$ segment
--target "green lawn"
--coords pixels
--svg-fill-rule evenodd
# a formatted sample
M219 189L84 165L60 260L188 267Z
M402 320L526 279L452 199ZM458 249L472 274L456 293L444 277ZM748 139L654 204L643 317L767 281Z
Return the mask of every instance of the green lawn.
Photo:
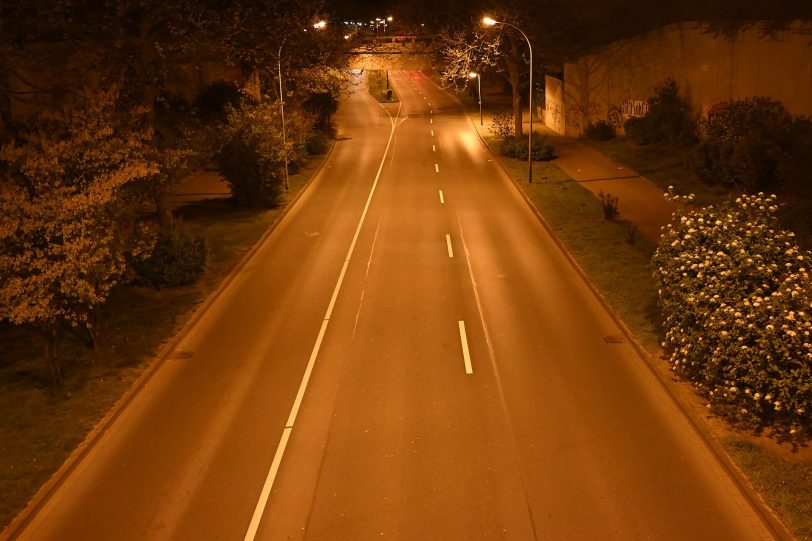
M388 82L388 70L368 70L368 85L369 93L378 101L382 103L395 103L400 101L393 87Z
M104 311L104 342L94 351L87 350L77 336L65 335L60 353L65 363L67 396L55 396L51 391L43 357L41 339L33 330L0 323L0 409L0 494L0 524L6 525L122 396L150 363L162 345L172 337L200 304L217 288L240 259L279 216L287 204L303 187L326 157L316 155L299 173L290 177L290 189L286 202L278 208L267 210L240 210L226 200L209 200L181 208L176 213L185 228L200 231L206 237L210 250L208 267L200 281L192 286L158 290L142 287L123 286L110 300Z

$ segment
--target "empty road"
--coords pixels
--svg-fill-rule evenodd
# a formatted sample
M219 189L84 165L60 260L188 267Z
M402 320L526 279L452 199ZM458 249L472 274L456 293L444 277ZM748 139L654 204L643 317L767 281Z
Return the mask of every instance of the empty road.
M329 160L307 191L177 348L189 354L169 359L31 520L19 538L36 540L163 539L344 539L753 540L773 537L630 344L613 339L622 333L482 145L459 103L418 72L389 72L402 103L381 107L360 86L343 102L336 117L339 139Z

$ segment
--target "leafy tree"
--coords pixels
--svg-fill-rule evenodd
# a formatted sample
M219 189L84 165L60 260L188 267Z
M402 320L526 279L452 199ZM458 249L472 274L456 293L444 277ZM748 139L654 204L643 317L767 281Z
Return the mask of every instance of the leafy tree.
M144 237L136 230L134 218L137 186L156 173L157 167L145 158L145 149L150 133L130 114L121 114L116 109L118 94L116 89L105 92L86 92L65 103L64 110L40 113L16 139L0 149L0 162L5 166L0 204L0 317L16 324L36 325L44 337L47 366L54 385L59 388L63 383L62 365L57 352L59 337L66 327L85 328L93 344L98 340L97 310L125 277L130 256L149 248L139 241Z

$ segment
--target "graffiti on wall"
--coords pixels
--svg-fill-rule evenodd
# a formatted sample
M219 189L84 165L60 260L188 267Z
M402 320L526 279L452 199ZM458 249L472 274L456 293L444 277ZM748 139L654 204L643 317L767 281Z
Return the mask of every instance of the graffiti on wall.
M627 117L640 117L645 116L648 112L648 102L644 100L624 100L622 107L622 113Z
M572 128L576 134L580 134L581 129L582 121L583 110L578 103L570 102L567 109L566 114L566 118L568 123Z
M549 123L548 125L556 131L561 132L562 114L560 103L549 100L548 99L547 104L546 114L548 115Z
M621 128L624 122L623 114L620 108L614 105L610 104L606 119L607 123L617 129Z

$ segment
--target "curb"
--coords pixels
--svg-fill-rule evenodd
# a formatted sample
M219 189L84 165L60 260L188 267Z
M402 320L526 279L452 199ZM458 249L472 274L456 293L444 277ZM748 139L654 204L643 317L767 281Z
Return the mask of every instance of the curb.
M610 305L602 293L556 235L553 229L514 178L508 173L499 157L495 155L480 133L466 107L465 112L480 140L513 186L519 193L530 209L587 286L620 329L633 348L645 363L667 395L689 422L690 426L728 475L733 484L757 513L762 522L776 540L791 541L795 539L783 523L755 489L748 478L707 428L704 421L696 416L688 405L682 401L672 388L673 384L659 371L658 364L638 341L631 331Z
M134 399L164 364L176 347L220 296L231 284L239 273L250 261L280 223L287 215L320 174L325 165L329 160L335 147L334 141L325 157L306 182L278 214L259 238L240 259L218 285L192 313L184 324L160 349L148 366L144 368L141 374L91 430L84 439L70 454L63 464L37 491L28 503L0 533L0 541L9 541L22 535L24 529L75 469Z

